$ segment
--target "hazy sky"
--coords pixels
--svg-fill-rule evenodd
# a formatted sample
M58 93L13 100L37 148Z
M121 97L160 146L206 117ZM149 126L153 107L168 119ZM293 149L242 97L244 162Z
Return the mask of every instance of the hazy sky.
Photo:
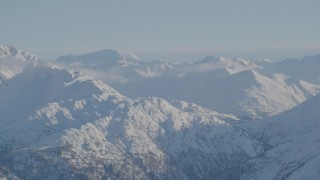
M109 48L137 54L146 59L166 58L171 59L195 58L206 55L215 55L271 58L296 57L307 55L320 54L320 0L267 0L263 1L253 0L161 0L157 1L147 0L133 0L129 1L121 0L56 0L52 1L46 0L0 0L0 44L12 44L21 49L28 50L43 57L52 58L66 54L79 54L97 50Z

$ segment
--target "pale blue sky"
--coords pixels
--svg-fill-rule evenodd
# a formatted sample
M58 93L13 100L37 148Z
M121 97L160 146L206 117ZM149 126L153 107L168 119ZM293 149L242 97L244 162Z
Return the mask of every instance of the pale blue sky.
M308 55L320 54L320 0L227 0L223 1L213 0L163 0L159 1L145 0L133 0L129 1L121 0L56 0L52 1L46 0L0 0L0 20L1 24L0 31L0 44L12 44L22 49L28 50L43 57L52 58L66 54L79 54L97 50L109 48L137 54L144 59L153 59L162 58L172 60L199 58L206 55L227 56L258 57L276 59L287 57L297 57Z

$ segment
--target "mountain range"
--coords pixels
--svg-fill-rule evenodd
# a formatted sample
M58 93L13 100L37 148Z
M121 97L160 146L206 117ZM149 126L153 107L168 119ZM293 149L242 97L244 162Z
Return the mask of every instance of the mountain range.
M87 54L76 56L68 59L69 56L64 56L57 59L58 62L61 62L86 74L101 80L109 84L122 94L131 98L148 97L152 96L159 97L169 100L181 100L195 103L203 107L218 111L224 113L230 113L250 119L259 119L275 115L292 108L309 98L319 93L320 89L320 56L308 57L300 60L296 59L289 59L278 62L273 62L269 60L247 60L239 58L230 59L221 57L215 57L209 56L197 62L176 64L159 60L147 62L139 61L138 57L133 60L126 55L120 55L114 56L114 52L110 50L96 52L97 57L104 53L105 57L100 59L100 63L94 63L89 65L82 62L92 62L90 57L95 53ZM104 63L109 61L114 63L110 64ZM107 52L111 52L109 56Z
M319 56L309 57L299 60L287 60L276 62L265 60L253 60L207 57L197 62L176 64L160 61L143 62L133 54L124 55L114 50L104 50L88 54L63 56L54 61L43 60L27 52L22 51L12 46L0 46L0 178L5 179L232 179L300 179L307 176L311 179L319 179L319 125L320 115L317 110L320 106L320 85L318 64Z

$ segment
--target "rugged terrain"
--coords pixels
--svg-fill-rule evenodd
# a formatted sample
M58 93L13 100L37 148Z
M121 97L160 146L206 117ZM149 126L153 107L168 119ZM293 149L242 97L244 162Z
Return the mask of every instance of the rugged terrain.
M143 62L133 55L123 55L116 51L108 50L77 56L64 56L55 61L41 60L30 53L19 50L12 46L0 46L0 178L7 179L188 179L300 179L303 177L319 179L319 125L320 115L317 110L320 106L319 101L319 72L318 68L311 68L317 65L319 57L310 57L300 60L287 60L279 62L208 57L196 63L171 64L161 61Z

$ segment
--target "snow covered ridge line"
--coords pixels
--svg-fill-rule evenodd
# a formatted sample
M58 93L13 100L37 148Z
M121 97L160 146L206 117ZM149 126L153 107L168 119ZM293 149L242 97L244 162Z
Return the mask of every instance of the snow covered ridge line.
M225 67L229 74L233 74L241 71L251 69L258 68L260 67L254 63L257 62L271 62L268 60L260 60L262 59L254 60L252 59L248 60L237 58L230 59L228 58L207 56L204 59L197 62L188 63L186 62L178 64L174 63L166 62L162 60L144 61L140 61L136 55L130 54L123 54L117 51L109 49L99 51L85 54L81 55L69 55L60 57L55 61L70 65L80 68L86 68L90 67L96 70L106 71L111 71L118 76L122 76L122 73L127 73L134 74L134 76L147 77L178 76L182 76L189 73L193 73L204 72ZM129 78L130 76L124 75L124 78ZM122 72L123 70L126 72Z
M286 60L279 62L271 62L268 60L249 60L238 58L231 59L220 57L218 58L209 56L197 62L176 64L158 60L158 61L145 62L141 61L135 56L128 56L117 51L113 50L101 50L101 51L80 55L63 56L56 61L50 61L50 63L66 68L75 69L81 73L103 81L113 87L122 94L131 98L146 97L154 96L163 98L167 100L177 99L198 104L204 107L227 114L234 114L238 116L253 119L259 119L280 113L293 107L320 92L320 74L319 70L320 62L319 56L305 58L301 60ZM1 71L6 78L10 78L21 71L26 64L31 62L24 57L22 65L16 65L22 62L14 56L11 56L9 65L0 67Z
M197 62L176 64L163 61L157 61L145 62L141 61L135 56L128 56L117 51L113 50L101 50L101 51L80 55L63 56L56 61L51 61L50 63L76 70L84 74L95 78L101 80L115 88L119 92L131 98L155 96L169 100L176 99L185 101L195 103L207 108L228 114L235 114L238 116L256 119L274 115L289 109L317 94L320 90L319 56L307 57L300 60L286 60L279 62L272 62L268 60L249 60L238 58L231 59L220 57L218 58L209 56ZM12 67L1 70L6 77L9 78L22 71L18 69L16 64ZM29 62L26 58L24 61Z

